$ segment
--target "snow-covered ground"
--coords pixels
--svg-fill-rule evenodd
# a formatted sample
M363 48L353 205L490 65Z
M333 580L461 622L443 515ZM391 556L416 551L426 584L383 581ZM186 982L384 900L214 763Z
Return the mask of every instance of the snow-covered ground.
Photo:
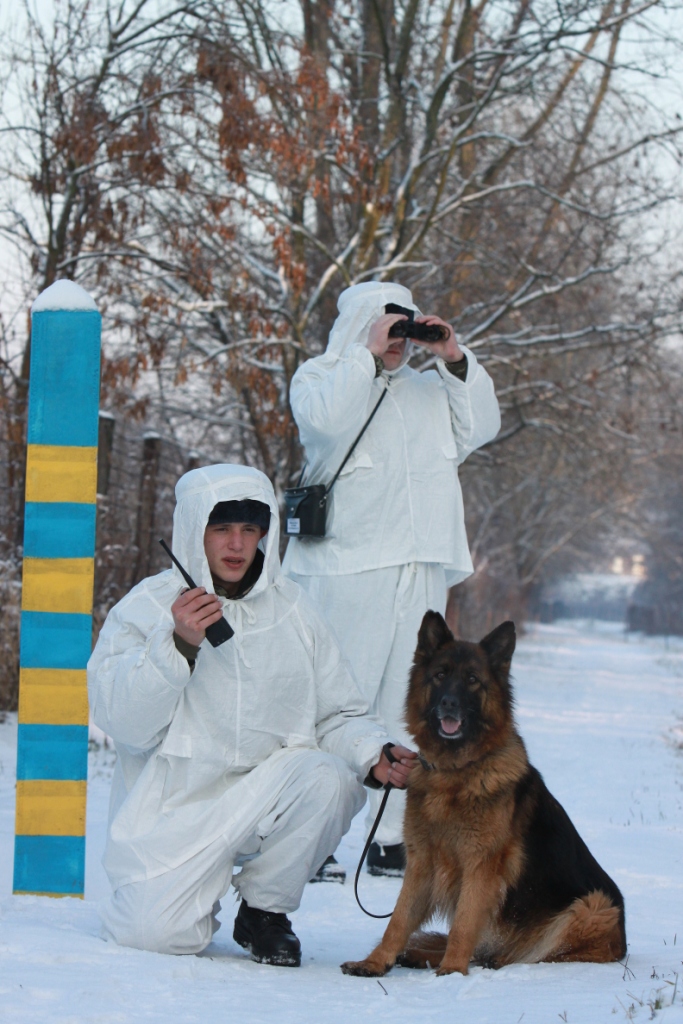
M521 641L513 663L518 702L517 718L532 760L573 819L594 854L622 888L626 900L629 949L627 965L519 965L497 971L473 969L467 978L396 969L380 982L341 975L339 963L366 954L382 933L384 923L366 918L354 904L352 885L310 885L293 922L305 953L301 970L256 965L231 939L234 898L224 899L223 929L202 957L172 957L120 948L98 938L97 901L108 891L101 863L113 753L100 747L91 753L88 810L88 857L85 901L11 896L16 721L11 717L0 726L0 1021L60 1024L153 1021L175 1024L237 1021L252 1024L297 1024L302 1021L348 1024L363 1020L419 1023L429 1021L505 1024L601 1024L621 1020L683 1022L683 641L626 637L614 624L563 623L535 628ZM392 909L398 892L399 881L362 877L363 902L378 913ZM339 857L351 877L362 847L362 814L340 848Z

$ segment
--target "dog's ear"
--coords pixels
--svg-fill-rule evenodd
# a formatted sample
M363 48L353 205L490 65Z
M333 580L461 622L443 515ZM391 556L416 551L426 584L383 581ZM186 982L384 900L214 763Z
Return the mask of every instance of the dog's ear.
M453 641L454 637L441 614L430 609L424 615L418 635L418 643L415 658L416 663L430 660L438 649Z
M516 643L516 635L514 623L510 621L505 621L480 641L480 645L484 650L488 657L491 667L495 673L507 677Z

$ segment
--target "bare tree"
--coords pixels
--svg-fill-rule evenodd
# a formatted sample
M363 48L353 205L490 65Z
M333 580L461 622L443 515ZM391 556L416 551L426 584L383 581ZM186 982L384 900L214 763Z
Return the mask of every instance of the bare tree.
M130 330L144 329L155 340L156 395L166 380L166 397L157 407L174 431L202 423L202 438L220 439L227 454L258 463L282 487L300 461L287 402L288 383L300 360L322 349L340 287L369 278L395 278L413 287L425 307L443 311L496 376L506 416L501 438L464 468L480 566L499 566L526 592L566 546L606 528L632 504L631 483L618 467L642 443L622 401L644 353L653 372L658 341L676 315L675 288L656 274L660 242L641 234L649 214L678 198L678 185L656 169L661 150L678 166L680 122L652 109L626 82L618 51L628 25L644 30L645 8L628 3L584 3L566 11L551 4L520 3L494 8L484 3L301 5L301 18L280 6L257 2L214 12L188 55L187 74L194 74L193 136L182 115L165 125L179 192L153 195L147 209L157 225L147 249L149 277L139 290ZM630 66L628 82L637 82L638 68Z
M5 381L4 404L9 444L10 484L18 496L15 522L21 540L21 495L23 491L23 451L30 357L30 319L25 319L33 297L60 277L75 279L104 296L117 293L108 283L109 267L126 252L128 241L137 228L141 192L164 181L164 161L157 121L165 96L160 87L164 69L183 45L194 19L191 4L169 4L162 13L148 0L127 4L57 2L54 18L47 26L33 15L28 2L24 6L18 36L6 42L1 168L5 186L0 204L0 234L25 262L19 331L28 323L27 331L4 364Z

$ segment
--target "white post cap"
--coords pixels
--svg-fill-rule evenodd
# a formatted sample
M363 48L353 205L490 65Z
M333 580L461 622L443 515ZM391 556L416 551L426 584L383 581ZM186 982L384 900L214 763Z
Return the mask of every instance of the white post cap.
M73 281L66 279L59 279L41 293L34 302L31 310L32 314L49 310L76 311L97 311L97 305L87 291Z

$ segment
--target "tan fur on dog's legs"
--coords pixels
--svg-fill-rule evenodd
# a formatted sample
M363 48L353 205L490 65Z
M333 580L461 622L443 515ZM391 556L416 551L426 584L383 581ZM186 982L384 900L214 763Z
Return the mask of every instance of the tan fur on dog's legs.
M445 953L437 972L438 976L456 972L468 974L468 967L485 925L492 915L502 891L502 881L497 872L488 865L480 865L478 869L470 872L464 876L453 921L449 934Z
M397 961L400 966L415 969L437 969L442 961L447 946L447 935L440 933L418 931L411 936L404 953L400 955Z
M347 962L342 965L342 971L347 974L372 977L382 976L393 967L399 954L404 950L411 934L424 922L431 912L432 873L430 864L424 860L417 862L409 859L402 887L396 907L381 942L365 960L358 962Z

